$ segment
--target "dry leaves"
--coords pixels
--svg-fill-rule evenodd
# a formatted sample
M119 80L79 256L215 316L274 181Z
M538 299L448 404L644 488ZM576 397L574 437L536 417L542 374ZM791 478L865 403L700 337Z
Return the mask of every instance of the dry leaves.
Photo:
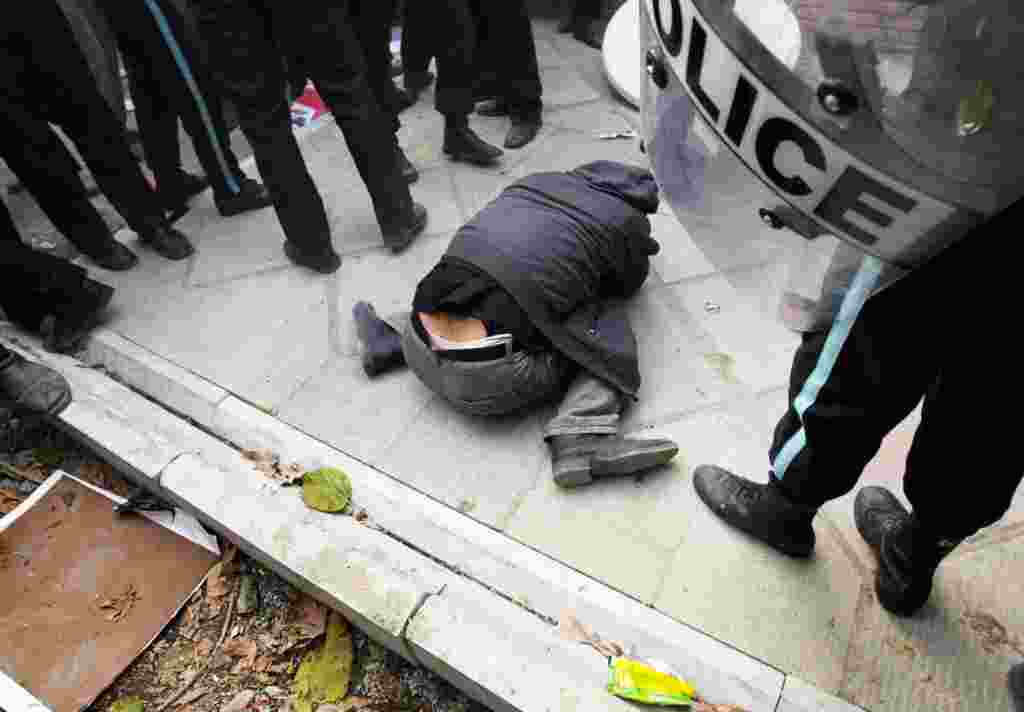
M77 477L93 485L114 493L119 496L125 497L132 493L132 488L124 479L117 475L109 464L101 462L85 462L78 468Z
M694 712L747 712L746 708L737 705L727 704L712 704L701 702L694 702L690 709Z
M236 694L228 704L221 708L221 712L242 712L253 700L256 693L252 690L245 690Z
M558 632L566 639L588 645L596 650L605 657L621 657L624 653L622 646L612 641L602 639L600 635L588 628L578 621L571 611L563 611L559 619Z
M311 597L304 595L291 607L289 620L275 629L275 640L282 653L293 651L304 646L325 633L327 622L327 609Z
M42 483L49 477L49 469L46 465L36 462L31 462L23 465L10 464L4 463L1 469L3 474L19 479L26 480L38 484Z
M1014 651L1024 656L1024 650L1019 639L1015 636L1010 634L1004 625L992 615L984 612L976 611L965 611L961 617L961 622L965 625L974 633L985 652L991 654L1007 649Z
M110 622L117 622L126 616L130 611L134 605L141 597L133 584L128 584L118 593L111 597L102 599L97 595L98 607L106 620Z
M259 647L255 641L247 638L235 638L225 642L222 647L223 652L232 657L236 658L240 658L232 670L233 673L253 670L259 653Z
M21 503L21 499L14 490L0 488L0 515L8 513L12 511Z
M251 463L255 469L274 481L283 484L291 484L304 475L304 468L296 463L282 464L278 455L269 449L243 449L241 452L243 459Z
M197 688L182 697L177 703L183 707L189 705L202 697L208 693L207 688Z
M231 590L231 584L224 572L224 562L222 561L212 567L207 577L206 584L206 591L207 599L218 599L227 595Z

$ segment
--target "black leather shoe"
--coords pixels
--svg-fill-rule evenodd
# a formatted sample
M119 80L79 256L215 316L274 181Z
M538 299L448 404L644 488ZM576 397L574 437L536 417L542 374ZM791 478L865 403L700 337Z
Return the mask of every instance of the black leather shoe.
M173 228L162 226L145 235L140 234L139 238L142 243L147 245L156 252L167 259L176 261L185 259L194 253L194 248L184 234Z
M498 99L491 98L480 102L476 108L476 113L482 116L489 117L496 117L507 116L509 113L509 108L506 102Z
M378 317L373 306L367 302L359 301L353 308L353 317L357 326L357 334L362 346L362 354L361 358L364 371L371 378L404 365L405 359L401 344L401 335L386 322Z
M77 245L78 249L95 264L104 269L112 271L123 271L133 268L138 262L138 258L133 252L112 237L108 237L101 245L85 247Z
M45 316L40 325L40 329L45 349L58 353L68 353L77 349L89 332L96 324L112 299L115 290L110 286L85 278L81 289L75 294L72 302L65 305L58 312Z
M334 251L332 247L328 247L326 251L318 253L309 253L304 251L292 242L286 240L283 245L284 251L288 258L294 263L322 274L330 274L336 272L341 266L341 257Z
M427 210L423 205L414 202L405 223L382 231L384 243L395 255L408 247L419 234L423 232L427 223L428 215Z
M924 606L930 595L934 574L941 560L953 550L960 541L940 539L923 532L916 518L906 510L892 493L882 487L865 487L859 491L855 500L855 521L859 532L878 558L875 586L876 594L880 604L892 614L908 617Z
M414 101L418 100L420 94L424 90L433 82L435 77L433 73L428 71L422 72L407 72L404 77L404 87L405 91Z
M466 162L481 166L493 166L503 154L502 150L486 142L468 127L450 129L446 128L444 137L443 152L448 155L454 160Z
M1010 669L1008 676L1008 684L1010 700L1013 708L1013 712L1024 712L1024 663L1019 663Z
M402 149L398 146L395 147L396 155L396 160L401 174L408 184L413 184L419 179L419 173L415 166L410 161Z
M817 510L795 504L788 500L775 484L759 484L733 474L719 467L705 465L697 468L694 474L694 486L699 496L716 515L732 526L751 535L787 555L804 558L811 556L816 540L812 522Z
M535 139L542 126L542 120L538 117L512 117L511 122L511 126L504 142L504 147L510 149L517 149L526 145Z
M70 385L60 373L44 365L27 360L15 352L4 349L0 354L0 408L13 414L44 415L56 415L70 404L72 397Z
M225 217L231 217L242 213L267 207L273 204L272 196L264 185L253 179L246 177L239 179L240 193L221 198L215 198L215 203L221 215Z
M158 193L168 217L169 222L173 223L189 211L189 201L209 186L209 181L204 175L191 174L181 169L173 185L158 186Z

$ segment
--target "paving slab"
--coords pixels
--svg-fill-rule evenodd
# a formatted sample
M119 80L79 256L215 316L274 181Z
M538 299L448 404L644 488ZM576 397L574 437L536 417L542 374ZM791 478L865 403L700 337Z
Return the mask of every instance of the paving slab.
M1018 537L1010 541L949 560L940 567L932 597L926 607L912 618L898 619L880 608L870 590L861 602L846 677L841 695L875 712L927 709L939 712L1001 710L1010 709L1005 677L1009 667L1024 656L1020 640L1024 632L1024 610L1019 604L1024 594L1024 583L1019 575L1024 559L1024 538Z
M403 369L371 379L364 373L359 357L350 357L334 357L287 401L278 407L278 416L284 421L317 438L357 457L372 458L404 435L414 420L421 415L433 395L415 376Z

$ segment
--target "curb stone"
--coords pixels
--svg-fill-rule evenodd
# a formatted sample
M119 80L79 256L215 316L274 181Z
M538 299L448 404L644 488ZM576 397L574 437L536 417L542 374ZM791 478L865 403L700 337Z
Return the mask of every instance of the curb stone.
M561 640L552 622L567 608L606 638L623 642L643 656L664 660L694 681L707 699L743 705L752 712L850 712L857 709L509 538L250 406L227 392L109 330L95 332L85 359L101 364L125 383L120 383L72 358L46 353L12 328L0 331L13 348L62 372L72 383L76 401L60 418L64 426L91 446L110 454L126 476L196 513L206 523L304 591L351 617L354 623L384 645L440 674L472 697L496 710L632 709L630 705L605 693L605 662L586 647ZM238 447L267 447L306 467L330 464L344 468L352 479L356 506L366 510L374 527L363 526L351 518L313 512L244 463L237 451L218 437ZM204 432L175 417L152 401L164 403L209 431ZM154 400L145 399L127 386L139 389Z

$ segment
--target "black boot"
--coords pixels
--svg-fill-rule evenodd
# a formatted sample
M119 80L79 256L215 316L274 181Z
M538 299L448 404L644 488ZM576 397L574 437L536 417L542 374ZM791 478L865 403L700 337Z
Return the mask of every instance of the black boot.
M77 350L86 336L97 323L112 299L115 290L111 287L87 278L83 282L81 289L76 291L60 307L58 311L43 318L40 324L40 329L45 349L58 353L67 353Z
M552 437L549 442L554 480L557 485L567 488L590 484L594 479L631 475L666 464L675 457L679 449L675 442L665 439L646 439L630 438L614 435L562 435Z
M46 366L25 359L17 353L0 347L0 409L15 414L44 415L55 415L64 409L72 400L70 385L61 374Z
M138 262L138 258L134 253L107 233L98 240L90 240L86 243L80 244L77 240L72 240L80 252L90 259L96 265L104 269L112 271L123 271L133 268Z
M370 378L405 365L400 336L388 323L378 317L372 305L366 302L358 302L353 308L353 316L356 322L358 337L363 347L362 363L365 372Z
M282 247L287 257L294 263L322 274L330 274L335 272L341 267L341 258L329 244L324 251L316 253L307 252L298 247L295 243L286 240Z
M419 234L423 232L427 223L428 216L426 208L421 204L413 202L409 213L402 223L382 229L384 244L389 247L392 253L396 254L406 249Z
M488 143L475 134L468 126L464 120L460 121L446 121L443 148L443 152L448 155L454 160L466 162L481 166L493 166L503 154L502 150Z
M759 484L733 474L719 467L705 465L697 468L694 474L694 485L698 494L714 513L729 524L766 543L785 554L796 557L809 557L813 551L815 538L812 521L818 509L796 504L788 500L776 483Z
M415 166L411 163L405 153L396 143L395 148L396 160L400 173L407 183L412 184L416 182L419 177L419 173Z
M194 197L205 190L209 185L209 181L204 175L192 174L180 169L173 185L157 185L158 193L165 210L168 214L169 222L174 222L189 211L189 201Z
M511 125L504 143L504 148L515 149L523 147L534 140L542 127L542 120L539 114L537 115L513 115L511 118Z
M238 179L240 191L236 194L220 197L215 197L215 203L221 215L225 217L231 217L242 213L267 207L273 204L272 196L264 185L253 179L241 175Z
M915 516L906 510L892 493L882 487L866 487L858 492L855 502L855 521L859 532L878 557L878 567L876 575L876 594L881 605L891 613L901 616L911 616L926 603L931 592L933 576L940 562L960 542L943 538L925 531Z
M176 229L166 226L161 226L139 235L139 240L167 259L176 261L185 259L194 253L194 249L186 236Z
M1010 700L1013 707L1013 712L1024 712L1024 663L1018 663L1008 672L1008 684Z
M507 116L509 112L508 104L502 100L493 98L489 98L477 104L476 113L482 116L489 117L496 117Z

